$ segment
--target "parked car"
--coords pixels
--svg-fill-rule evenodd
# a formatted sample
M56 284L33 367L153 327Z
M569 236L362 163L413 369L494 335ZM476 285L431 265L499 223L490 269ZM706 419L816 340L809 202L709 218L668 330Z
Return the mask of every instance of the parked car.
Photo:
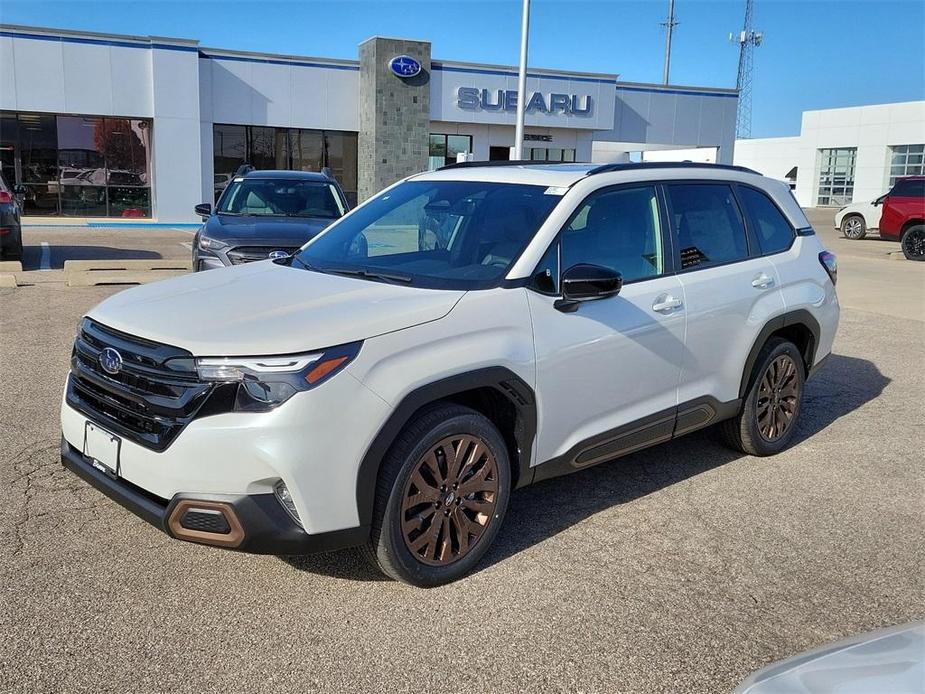
M21 260L23 251L21 224L22 201L25 191L21 186L10 187L0 174L0 259L7 260Z
M227 186L213 209L210 203L197 204L195 212L206 219L197 233L193 245L193 269L199 271L286 256L296 251L333 221L343 216L349 208L345 195L336 181L321 172L251 170L234 177Z
M878 630L838 641L773 664L751 675L735 690L734 694L816 694L842 692L862 692L874 694L925 694L925 622L921 621Z
M806 383L830 353L839 318L835 257L823 248L787 185L738 167L703 164L530 164L458 164L410 177L366 201L288 258L177 278L122 291L93 308L80 324L61 412L63 465L174 538L257 553L296 554L360 545L387 576L424 587L458 579L474 568L500 530L512 489L592 466L719 422L729 445L748 455L772 455L788 447L798 427Z
M835 228L840 229L845 238L853 240L859 240L865 238L868 231L878 229L882 210L881 205L888 194L884 194L875 200L852 203L839 209L835 216Z
M893 187L882 202L883 209L880 224L880 237L886 239L899 241L905 257L910 260L925 261L925 176L916 176L898 179Z

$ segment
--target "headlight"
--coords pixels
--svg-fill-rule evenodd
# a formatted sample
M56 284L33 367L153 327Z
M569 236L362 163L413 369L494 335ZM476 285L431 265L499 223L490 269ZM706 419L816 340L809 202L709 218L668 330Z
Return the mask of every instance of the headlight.
M201 234L199 238L199 247L204 250L208 250L212 251L221 249L227 247L226 243Z
M285 402L297 392L309 390L319 385L344 368L358 353L362 343L357 342L317 352L287 356L199 358L195 362L200 379L232 385L237 384L234 405L234 411L262 412L270 410Z

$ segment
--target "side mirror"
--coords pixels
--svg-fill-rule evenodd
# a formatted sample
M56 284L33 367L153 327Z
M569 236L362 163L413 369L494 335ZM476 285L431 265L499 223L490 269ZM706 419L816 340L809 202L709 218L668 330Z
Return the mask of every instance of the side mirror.
M211 215L212 209L212 205L209 203L202 203L195 206L195 213L203 217L207 217Z
M575 311L581 302L606 298L619 294L623 284L622 275L618 272L606 267L589 264L576 264L566 270L563 274L561 280L561 286L562 298L557 300L554 304L555 309L565 312Z
M886 200L889 194L885 194L874 200L872 203L874 206L878 206L883 204Z

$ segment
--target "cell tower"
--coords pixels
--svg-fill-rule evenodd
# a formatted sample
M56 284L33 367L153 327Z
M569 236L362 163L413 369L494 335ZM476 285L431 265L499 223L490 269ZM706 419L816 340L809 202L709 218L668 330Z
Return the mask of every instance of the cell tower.
M753 65L753 49L761 44L763 40L763 33L753 29L754 0L746 0L745 16L742 30L738 35L730 34L730 41L738 43L740 48L736 89L739 94L736 129L736 137L741 138L749 138L751 133L751 96Z

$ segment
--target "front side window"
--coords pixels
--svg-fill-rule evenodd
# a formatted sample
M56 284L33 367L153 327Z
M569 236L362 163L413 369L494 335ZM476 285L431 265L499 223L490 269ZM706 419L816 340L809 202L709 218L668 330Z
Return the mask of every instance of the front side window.
M561 234L561 266L564 271L576 264L592 264L607 267L620 273L626 283L657 276L664 272L664 256L662 248L657 196L654 188L649 186L606 191L593 195L581 205Z
M681 270L715 266L747 258L749 253L745 229L731 188L724 184L674 184L666 186L675 237L680 253Z
M263 216L310 217L332 219L341 217L345 210L333 185L320 181L307 181L266 178L244 178L233 181L219 201L216 211L221 214Z
M771 200L763 193L752 188L740 187L739 194L742 203L750 215L762 254L768 254L781 252L789 248L794 238L794 232L790 224Z
M422 287L457 289L479 289L497 285L561 198L546 193L547 187L472 181L410 181L384 192L320 235L293 258L293 266L337 274L348 274L375 280L403 282Z

